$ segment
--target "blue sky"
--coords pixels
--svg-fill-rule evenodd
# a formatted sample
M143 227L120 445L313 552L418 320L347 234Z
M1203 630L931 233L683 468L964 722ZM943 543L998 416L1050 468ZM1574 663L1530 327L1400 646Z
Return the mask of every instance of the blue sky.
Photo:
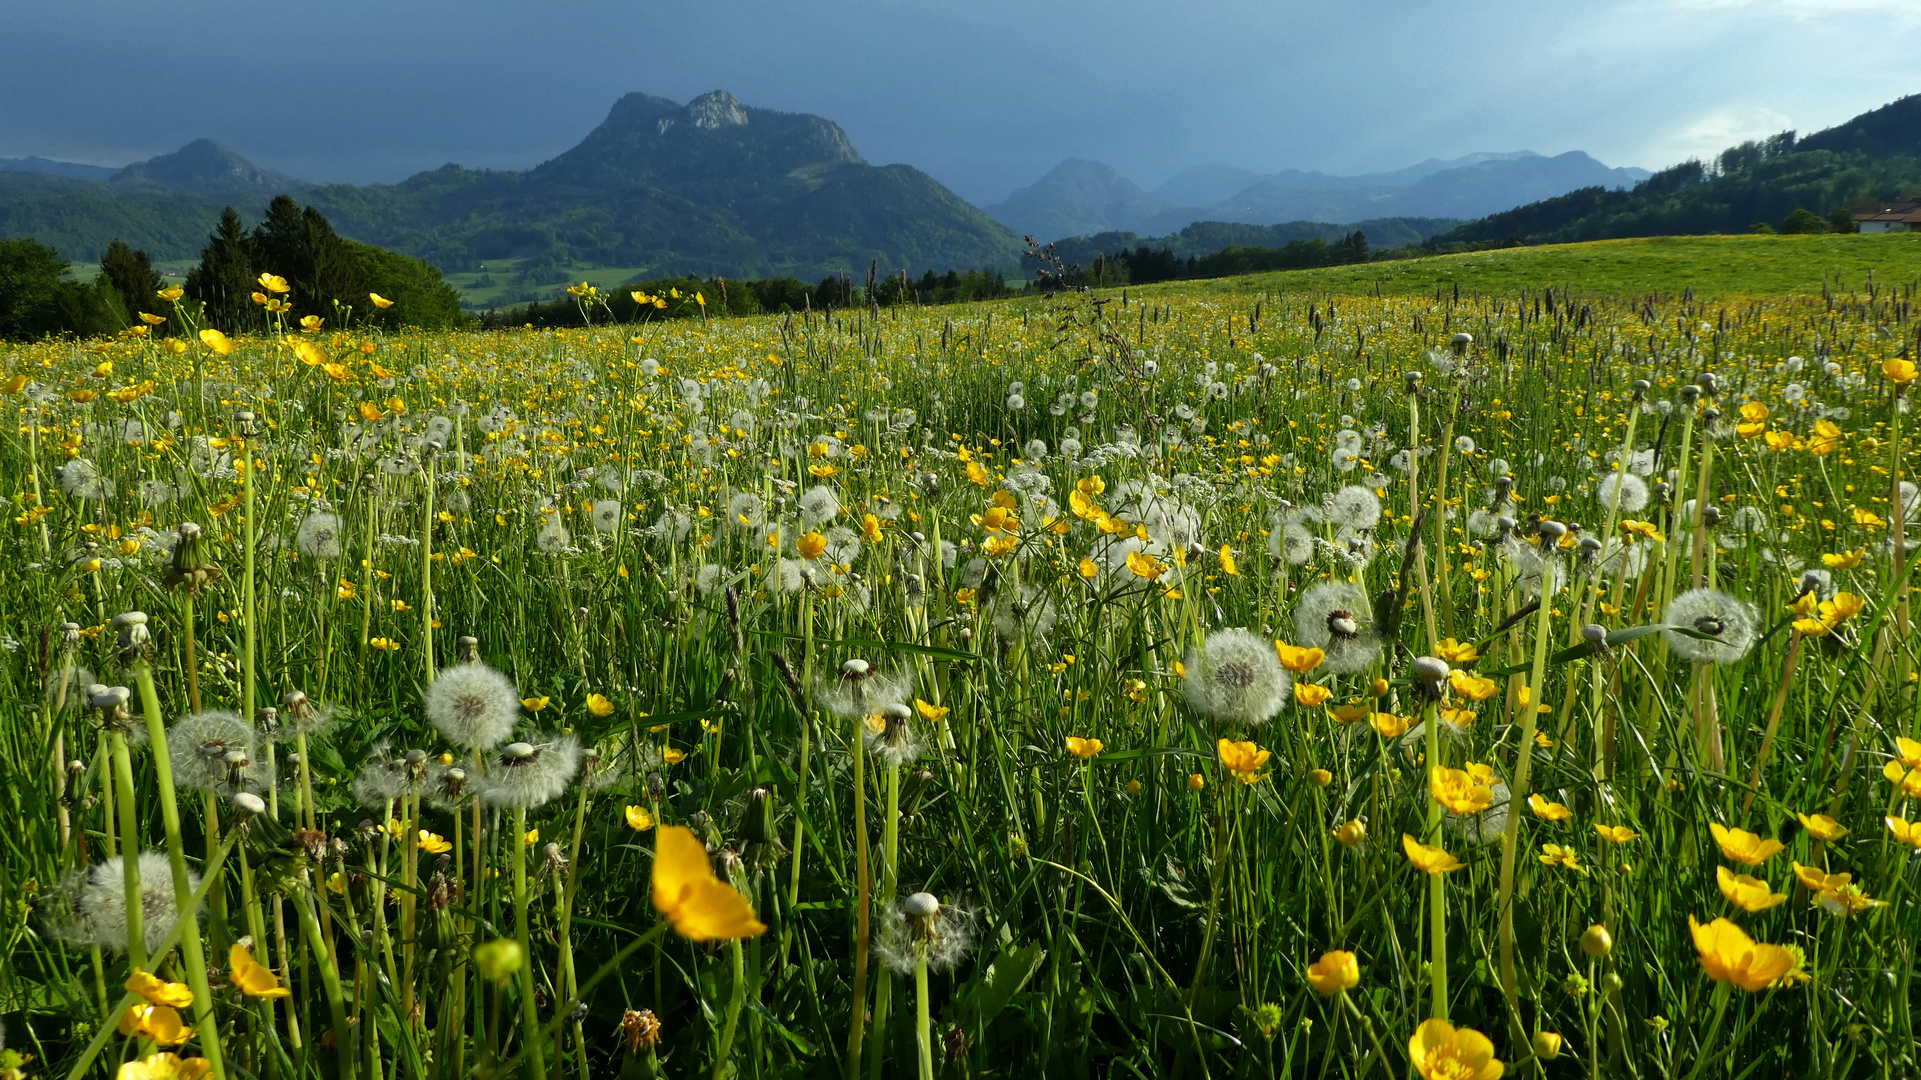
M0 0L0 156L36 155L118 165L212 136L267 167L310 179L388 182L444 163L522 169L564 150L600 121L619 94L637 90L680 99L726 88L751 105L820 114L841 124L868 161L913 163L975 202L993 202L1070 155L1105 161L1149 188L1187 166L1220 161L1258 170L1373 171L1477 151L1587 151L1611 165L1660 166L1789 127L1809 132L1921 88L1921 5L1909 0L1450 0L1109 0L1103 4L992 0L711 0L704 4L370 0L268 5L254 0Z

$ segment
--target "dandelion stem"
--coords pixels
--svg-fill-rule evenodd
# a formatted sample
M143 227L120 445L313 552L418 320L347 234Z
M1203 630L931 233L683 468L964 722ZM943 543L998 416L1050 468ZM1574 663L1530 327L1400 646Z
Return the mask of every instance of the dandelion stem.
M745 999L746 982L743 947L739 938L729 942L732 983L719 1045L712 1074L713 1080L723 1080L729 1073L729 1065L740 1013Z
M1530 793L1531 766L1540 705L1546 674L1547 653L1553 605L1552 574L1544 572L1535 640L1535 651L1530 674L1529 695L1523 709L1503 845L1496 910L1498 918L1501 983L1509 1014L1510 1031L1517 1035L1517 1046L1525 1037L1525 1029L1520 1020L1512 903L1522 815L1519 811Z
M526 807L517 805L514 809L514 831L507 841L514 852L513 861L515 931L522 955L521 978L522 1017L526 1044L525 1053L530 1054L533 1064L528 1076L543 1077L546 1072L544 1049L536 1003L536 986L528 910L528 886L526 874Z

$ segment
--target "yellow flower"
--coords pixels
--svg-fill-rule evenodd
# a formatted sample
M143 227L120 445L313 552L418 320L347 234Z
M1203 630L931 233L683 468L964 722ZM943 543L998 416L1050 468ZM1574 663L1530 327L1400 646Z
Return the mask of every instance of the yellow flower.
M1239 576L1239 570L1230 548L1226 543L1220 547L1218 554L1223 572L1231 576Z
M441 836L426 830L418 830L417 845L420 850L433 854L440 854L450 851L452 847L451 843Z
M1331 996L1356 986L1359 980L1358 960L1355 953L1341 950L1329 950L1306 968L1306 975L1310 984L1318 993Z
M1631 542L1638 538L1657 543L1666 539L1653 522L1628 519L1621 521L1619 527L1624 535L1624 539Z
M1293 689L1296 702L1304 708L1312 708L1321 706L1333 695L1330 687L1302 682L1296 682Z
M1099 575L1099 567L1091 557L1083 557L1076 568L1082 579L1093 580Z
M1455 692L1473 701L1485 700L1500 692L1500 685L1495 680L1473 674L1467 671L1456 668L1449 672L1449 683Z
M325 320L321 316L308 315L301 318L299 322L304 332L311 333L317 333Z
M1727 900L1743 910L1752 913L1763 911L1785 902L1788 898L1786 893L1773 893L1766 882L1747 875L1736 875L1724 865L1717 865L1717 882L1722 893Z
M180 1008L191 1006L195 997L188 985L164 981L150 973L136 967L122 984L126 990L139 996L150 1004Z
M1527 798L1528 806L1536 816L1551 822L1563 821L1572 816L1572 811L1562 804L1548 800L1538 793L1533 793Z
M678 933L694 941L733 940L758 937L768 928L756 919L752 906L738 891L715 876L705 847L686 826L666 826L658 830L656 852L651 878L651 892L654 908L669 918Z
M1138 577L1151 580L1158 578L1167 572L1168 567L1153 556L1143 551L1132 551L1127 555L1126 564L1130 572Z
M1454 666L1468 665L1477 661L1480 655L1473 643L1461 643L1450 637L1442 640L1436 647L1436 656Z
M1369 717L1370 726L1383 738L1397 738L1405 734L1411 725L1411 720L1392 713L1374 712Z
M1617 844L1625 844L1639 838L1639 834L1625 825L1610 825L1595 823L1594 828L1597 834L1604 840Z
M1431 1019L1422 1022L1408 1043L1411 1062L1424 1080L1497 1080L1504 1074L1504 1064L1495 1057L1492 1043L1486 1036L1470 1028L1455 1028L1445 1020Z
M1451 813L1458 814L1480 813L1492 804L1493 793L1491 788L1476 782L1475 777L1465 770L1436 766L1430 772L1430 792L1433 799Z
M662 758L665 763L671 765L678 764L688 756L686 751L671 747L664 747L661 751Z
M530 697L521 699L521 705L530 712L538 712L544 710L550 702L551 698L546 696Z
M1324 650L1317 648L1304 648L1276 641L1275 645L1277 656L1284 668L1298 674L1307 674L1322 664L1325 658Z
M1360 819L1356 818L1343 823L1334 830L1334 837L1346 847L1354 847L1365 842L1366 838L1366 826Z
M1464 864L1440 847L1421 844L1410 835L1403 832L1402 837L1404 850L1411 863L1417 868L1428 874L1436 875L1463 868Z
M393 306L394 301L386 298L375 292L369 292L369 298L376 308L381 309L385 309Z
M290 290L290 286L284 278L270 273L262 273L257 279L258 284L268 292L285 294Z
M231 982L249 996L272 999L290 997L290 989L281 985L276 974L265 966L258 963L246 947L237 943L231 946L229 953L229 977Z
M176 286L159 289L156 293L156 297L163 300L171 302L179 300L184 294L184 289Z
M1104 748L1102 741L1098 739L1085 738L1073 736L1067 736L1065 740L1067 750L1074 756L1087 759L1099 754Z
M1367 705L1360 703L1351 703L1331 708L1330 713L1335 720L1343 724L1352 724L1368 719L1372 714L1372 709Z
M656 823L655 815L647 808L639 805L626 805L624 811L624 818L627 825L636 831L646 831L653 828Z
M1802 970L1803 959L1799 952L1782 946L1755 942L1735 924L1723 917L1703 926L1690 914L1689 926L1702 968L1713 980L1730 983L1752 992L1808 978Z
M1903 358L1890 358L1883 361L1881 369L1885 379L1897 385L1904 385L1914 380L1921 371L1914 362Z
M801 558L811 560L818 558L824 552L827 545L826 537L817 531L809 531L798 539L796 549Z
M1190 791L1199 792L1205 787L1205 779L1203 775L1199 773L1189 774L1187 781L1187 785Z
M917 697L914 702L915 709L922 719L931 722L940 722L950 713L951 707L934 705Z
M1917 848L1921 848L1921 823L1913 823L1903 818L1890 816L1884 819L1889 829L1899 841L1906 843Z
M1558 1058L1562 1052L1563 1038L1559 1033L1547 1031L1539 1031L1532 1036L1531 1043L1536 1056L1543 1060L1553 1060Z
M1217 740L1217 749L1222 765L1243 784L1252 784L1264 778L1259 771L1269 761L1270 751L1258 747L1251 741L1234 741L1224 738Z
M160 1052L143 1059L124 1062L120 1065L116 1074L116 1080L199 1080L208 1073L211 1064L204 1058L181 1058L170 1052Z
M611 715L615 710L614 704L604 695L597 693L590 693L586 700L586 707L593 716L602 717Z
M1585 869L1579 864L1578 855L1573 849L1550 843L1543 844L1539 858L1543 865L1558 865L1585 874Z
M1730 829L1717 822L1710 823L1710 831L1726 858L1751 866L1759 866L1786 846L1773 838L1764 839L1753 833L1740 829Z
M206 348L220 356L230 355L235 350L235 344L233 340L219 330L209 327L201 330L198 335L199 339Z
M320 366L328 363L328 358L323 350L311 342L300 338L292 343L291 348L296 357L303 363L309 366Z
M1333 775L1329 770L1322 768L1315 768L1308 773L1308 778L1316 787L1325 788L1332 782Z
M129 1007L118 1022L117 1029L122 1035L138 1035L160 1046L177 1046L190 1040L194 1034L174 1007L163 1005L137 1004Z
M523 844L530 847L538 843L540 834L537 827L527 830L523 837Z
M1851 569L1858 565L1865 557L1867 549L1863 548L1839 553L1824 553L1821 557L1823 564L1832 569Z
M1810 834L1823 841L1833 842L1848 834L1849 830L1841 825L1834 819L1824 814L1805 815L1797 812L1796 817Z

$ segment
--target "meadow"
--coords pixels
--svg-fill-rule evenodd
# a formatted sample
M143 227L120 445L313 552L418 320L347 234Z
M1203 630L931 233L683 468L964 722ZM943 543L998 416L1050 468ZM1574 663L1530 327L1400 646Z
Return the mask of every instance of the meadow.
M1505 260L1458 291L1398 264L941 308L893 307L501 333L395 334L296 324L243 340L204 330L178 295L155 297L150 324L111 340L20 345L0 354L9 508L0 539L1 1075L150 1078L762 1077L1899 1077L1921 1072L1913 1030L1921 748L1907 585L1921 506L1911 475L1916 277L1842 240L1731 238L1774 269L1743 280L1722 248L1659 280L1581 279L1590 244Z

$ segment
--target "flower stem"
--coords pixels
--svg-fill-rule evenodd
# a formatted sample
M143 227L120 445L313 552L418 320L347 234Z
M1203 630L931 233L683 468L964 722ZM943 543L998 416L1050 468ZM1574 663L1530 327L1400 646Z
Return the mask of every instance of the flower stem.
M713 1080L724 1080L728 1072L728 1065L737 1029L739 1016L744 1001L746 984L742 943L739 939L729 941L732 981L730 995L719 1045L712 1074Z
M543 1077L546 1073L544 1049L535 999L536 983L528 920L528 888L525 862L526 811L524 806L516 806L514 812L514 831L507 841L513 850L515 933L522 953L521 982L522 1012L527 1054L531 1055L532 1066L528 1076Z
M1521 816L1519 810L1529 795L1531 767L1540 704L1543 694L1553 604L1552 571L1544 572L1528 697L1521 720L1521 728L1509 798L1509 809L1503 841L1497 907L1501 984L1508 1006L1510 1031L1518 1036L1526 1035L1519 1017L1518 979L1515 966L1515 945L1512 906Z
M1429 877L1430 943L1430 974L1432 997L1430 1016L1444 1020L1449 1016L1449 984L1447 968L1446 914L1446 882L1444 873L1431 873ZM1429 774L1443 765L1438 701L1429 700L1424 709L1425 758ZM1424 842L1433 845L1439 844L1445 808L1430 790L1428 813Z
M934 1074L933 1068L927 959L924 946L917 957L915 971L916 1005L916 1024L919 1060L919 1080L933 1080Z

